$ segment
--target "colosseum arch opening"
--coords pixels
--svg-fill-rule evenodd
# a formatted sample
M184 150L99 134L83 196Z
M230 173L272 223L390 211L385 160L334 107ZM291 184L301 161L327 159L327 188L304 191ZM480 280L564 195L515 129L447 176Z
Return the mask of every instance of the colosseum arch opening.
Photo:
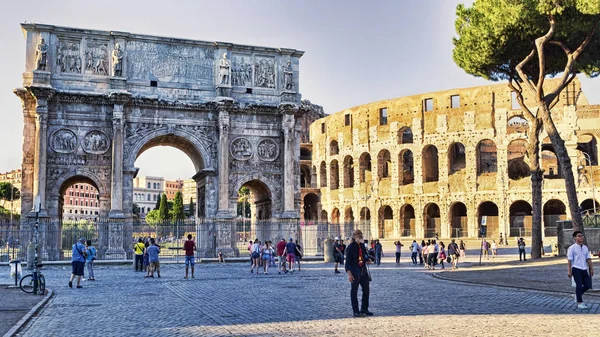
M414 167L413 154L411 150L406 149L401 151L399 155L398 162L399 166L398 171L400 176L398 180L400 185L406 185L414 183Z
M486 201L481 203L478 207L477 212L477 226L480 226L482 224L484 215L486 217L487 237L498 237L500 233L499 224L499 208L494 202Z
M369 228L369 224L371 219L370 210L368 207L362 207L360 211L360 218L361 224L363 228Z
M448 152L448 159L449 171L448 169L449 174L453 174L460 171L464 170L466 167L466 161L465 148L463 144L459 142L455 142L450 145Z
M578 156L578 159L582 166L586 166L590 165L597 166L598 164L598 155L597 140L595 136L591 134L584 134L582 135L578 135L577 140L577 150L581 152L581 156Z
M346 156L343 163L344 165L344 188L350 188L354 187L354 165L352 156Z
M312 222L317 221L318 217L319 202L319 198L316 194L312 193L307 193L304 198L304 222Z
M438 149L433 145L427 145L423 150L422 166L423 168L423 182L434 182L439 180L439 168Z
M544 235L547 236L557 236L557 221L563 220L567 219L566 209L566 205L560 200L556 199L551 199L546 202L543 207L543 213Z
M331 223L329 232L332 237L338 236L341 234L340 231L340 212L338 208L333 208L331 212Z
M327 187L327 163L326 165L325 161L322 161L320 165L320 187L322 188Z
M520 116L514 116L507 120L507 134L526 134L529 128L529 122L524 117Z
M562 179L562 168L560 163L555 152L554 147L550 144L544 143L541 148L541 165L544 172L544 179Z
M301 187L303 188L307 188L312 187L312 174L309 166L307 165L302 164L301 167L301 175L300 179Z
M585 215L586 214L593 214L594 212L594 206L596 211L600 213L600 203L596 200L589 198L581 202L580 205L581 212Z
M461 202L457 202L452 204L450 208L450 215L451 231L450 236L454 238L463 237L468 237L468 225L467 208L465 204Z
M523 200L519 200L512 203L509 209L510 237L531 236L532 226L532 209L531 205L527 202Z
M440 210L439 206L435 203L430 203L425 206L423 214L423 218L425 225L426 230L425 235L426 238L433 238L441 232Z
M366 152L362 154L361 155L359 159L359 180L361 183L366 182L372 181L372 172L371 157L369 153Z
M525 158L527 150L527 141L524 139L517 139L510 142L507 147L507 159L508 175L509 179L514 180L519 180L526 177L530 176L530 170L529 165L525 162Z
M400 224L401 236L405 237L409 237L415 235L416 235L415 226L415 211L412 205L408 204L404 204L400 209Z
M339 168L338 161L336 160L332 160L330 164L330 190L337 190L339 187Z
M390 177L391 167L391 156L389 151L387 150L381 150L378 155L378 180L384 179Z
M347 206L344 212L344 221L341 236L342 234L342 238L347 238L352 236L351 233L354 228L354 215L353 210L351 206Z
M409 144L413 143L413 135L412 130L408 127L405 126L398 130L397 137L398 144Z
M497 172L497 149L495 144L493 140L487 139L483 139L477 146L477 173L480 174L489 173L493 173Z
M329 222L328 212L326 210L322 210L320 216L320 221L323 222Z
M385 205L385 206L380 207L379 212L379 219L378 230L380 239L393 238L394 236L394 224L393 211L390 206Z

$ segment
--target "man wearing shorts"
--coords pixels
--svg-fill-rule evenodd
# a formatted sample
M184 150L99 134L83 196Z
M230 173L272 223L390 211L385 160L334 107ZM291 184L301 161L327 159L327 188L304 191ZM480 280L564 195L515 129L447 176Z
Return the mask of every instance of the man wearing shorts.
M82 276L84 275L84 271L86 252L86 248L84 245L86 239L82 237L79 241L72 246L72 273L70 277L70 280L68 284L71 289L73 285L72 281L77 277L77 288L83 288L80 284Z
M293 238L290 238L289 242L286 245L284 251L284 255L286 255L289 268L288 269L292 272L294 272L295 266L295 257L296 245L293 241Z
M189 239L184 243L185 257L185 277L183 278L188 278L188 268L191 264L191 277L195 279L194 272L194 267L195 263L194 252L196 250L196 246L194 241L192 239L192 235L188 234L187 238Z
M286 242L284 238L281 238L280 242L277 243L276 248L279 262L278 265L278 274L279 274L283 271L284 273L288 273L287 272L284 253L286 246Z
M160 247L156 245L154 238L153 237L150 241L151 245L147 248L147 252L149 257L150 276L144 276L147 277L153 278L154 276L154 272L156 271L158 275L158 278L160 278L160 268L159 259Z

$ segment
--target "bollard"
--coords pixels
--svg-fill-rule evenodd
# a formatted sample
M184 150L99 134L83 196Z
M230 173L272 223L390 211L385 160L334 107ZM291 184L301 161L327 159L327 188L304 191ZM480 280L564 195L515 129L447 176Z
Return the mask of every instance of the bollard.
M15 282L14 286L17 287L18 285L18 280L19 280L22 273L21 262L20 260L12 260L10 261L11 267L11 274L14 274L14 282ZM14 267L12 266L14 263Z

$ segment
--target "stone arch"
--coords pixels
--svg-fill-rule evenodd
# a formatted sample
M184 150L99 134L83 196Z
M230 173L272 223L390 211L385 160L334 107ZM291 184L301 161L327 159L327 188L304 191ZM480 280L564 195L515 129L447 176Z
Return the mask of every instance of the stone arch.
M367 152L363 152L365 153L362 153L359 159L359 180L362 184L362 182L367 182L372 180L372 170L371 157L369 153Z
M338 155L339 153L339 146L337 140L332 140L330 143L330 155Z
M413 154L411 150L405 149L400 152L398 156L398 166L399 178L398 180L400 185L405 185L414 183L414 165Z
M311 187L312 174L309 166L304 164L301 164L301 180L300 180L302 189L303 188L307 188Z
M370 221L371 217L370 213L370 209L367 207L362 207L360 213L360 220L363 221Z
M320 216L320 221L325 222L329 222L328 213L326 210L322 210Z
M393 237L394 223L393 211L391 207L387 205L382 205L379 210L379 222L378 226L379 238L384 239Z
M347 206L344 213L344 222L347 223L353 223L354 221L354 217L353 210L351 206Z
M466 158L465 147L462 143L458 142L454 142L449 146L448 155L448 170L449 174L455 173L465 169L466 167Z
M327 166L325 162L326 161L322 161L320 165L320 188L327 187Z
M428 203L423 210L423 218L425 225L426 232L425 233L425 237L430 237L430 238L434 237L440 233L441 229L441 225L440 210L439 206L435 203Z
M487 235L489 237L496 237L495 232L499 230L499 208L494 202L490 201L484 201L478 206L477 211L477 226L481 226L484 215L486 217Z
M424 183L438 181L439 179L439 165L438 150L436 146L432 145L428 145L423 148L422 157L422 169L423 181Z
M352 156L347 155L344 159L343 166L344 164L344 188L349 188L354 187L354 165Z
M354 222L355 220L352 206L347 206L344 211L344 223L342 233L341 231L342 238L348 238L352 236L351 233L354 228Z
M532 216L532 207L527 201L521 200L513 202L510 206L509 210L510 226L510 236L531 236Z
M409 144L413 143L413 134L411 128L407 126L404 126L398 130L397 136L397 140L398 144Z
M451 224L451 230L450 237L468 237L468 221L467 208L465 204L461 202L454 202L450 207L449 219Z
M529 128L529 123L527 119L526 119L521 115L517 115L510 117L507 122L507 134L526 134Z
M331 212L331 218L330 233L329 231L330 236L339 236L341 235L340 230L340 212L338 208L334 207Z
M378 180L384 179L385 178L389 178L391 173L391 157L390 152L386 149L379 151L378 158Z
M594 210L594 206L595 204L596 212L600 212L600 204L598 201L591 198L590 198L583 200L580 204L580 209L583 214L593 214Z
M477 171L478 175L485 173L492 173L497 172L497 150L495 142L489 139L482 139L478 144L476 148L477 150Z
M318 210L320 199L319 201L319 196L314 193L309 193L304 196L303 202L304 212L304 221L316 221L318 217Z
M543 144L541 148L541 166L544 171L544 179L562 179L562 168L560 162L557 157L555 150L551 144Z
M544 204L543 209L543 216L544 230L545 236L557 236L557 221L563 220L567 220L566 206L561 200L557 199L550 199Z
M75 184L80 183L85 183L94 187L98 192L99 197L98 201L99 205L99 214L98 218L107 216L110 206L110 190L107 186L110 182L110 176L106 175L103 180L96 174L86 168L77 167L66 172L59 176L55 182L51 186L49 190L47 208L50 214L48 215L56 215L60 222L63 218L64 196L66 189Z
M332 160L330 164L330 190L335 190L339 188L339 165L337 160Z
M404 237L409 237L415 235L415 211L413 206L409 204L404 204L400 209L400 231L401 231L400 235Z
M507 159L508 175L509 179L514 180L518 180L530 176L530 170L529 165L525 162L525 158L527 151L527 147L528 145L526 139L515 139L510 142L507 147Z
M300 149L300 159L303 160L312 160L312 152L309 148L302 146Z
M258 220L270 219L273 215L280 211L277 207L275 200L279 200L281 197L278 187L279 187L278 183L260 174L255 173L238 177L237 182L231 190L230 199L232 202L237 203L238 195L238 191L245 186L250 189L255 209L252 209L251 213L253 217Z
M583 158L577 158L583 166L591 165L596 166L598 165L598 150L597 139L595 135L587 133L577 136L577 150L579 150ZM583 159L588 157L582 154L585 153L590 159Z

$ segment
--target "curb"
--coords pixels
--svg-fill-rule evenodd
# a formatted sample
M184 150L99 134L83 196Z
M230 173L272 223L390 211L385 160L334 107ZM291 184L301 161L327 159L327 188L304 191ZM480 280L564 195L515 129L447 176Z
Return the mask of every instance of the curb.
M575 293L573 292L558 291L556 290L542 289L530 287L519 286L503 285L491 283L473 281L465 280L460 280L444 277L439 274L443 273L438 272L431 274L433 277L441 280L460 283L464 283L477 285L488 286L492 286L506 288L524 290L530 290L534 291L561 294L571 295ZM586 292L586 296L589 295L596 297L600 297L600 294L596 295L597 293L591 290Z
M31 319L41 308L41 307L45 305L54 294L52 290L48 288L48 292L46 296L35 306L23 317L6 333L5 333L3 337L11 337L16 335L16 333L20 331Z

